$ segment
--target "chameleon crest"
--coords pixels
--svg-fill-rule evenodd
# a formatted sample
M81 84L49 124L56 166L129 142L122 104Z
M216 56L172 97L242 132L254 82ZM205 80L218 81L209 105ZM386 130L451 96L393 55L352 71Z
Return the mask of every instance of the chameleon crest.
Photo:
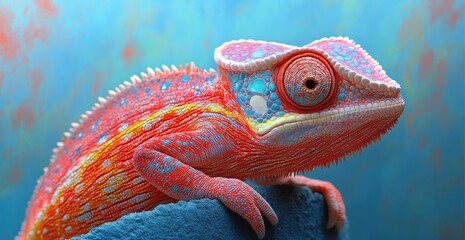
M184 66L158 69L148 68L147 72L131 78L132 82L124 82L87 112L81 116L79 123L74 123L54 151L50 165L39 180L29 205L24 223L18 239L47 239L68 238L85 233L104 222L113 221L128 213L148 210L162 203L204 198L215 198L247 220L260 238L264 237L264 217L273 224L278 224L278 218L268 203L242 180L251 179L261 185L288 184L308 187L323 194L328 204L328 227L342 227L345 221L345 208L338 190L330 183L299 176L295 174L321 166L326 166L378 139L394 125L405 107L398 84L389 78L379 64L358 45L346 38L324 38L303 47L299 47L269 42L246 40L228 42L216 49L214 56L218 66L218 72L201 70L190 63Z

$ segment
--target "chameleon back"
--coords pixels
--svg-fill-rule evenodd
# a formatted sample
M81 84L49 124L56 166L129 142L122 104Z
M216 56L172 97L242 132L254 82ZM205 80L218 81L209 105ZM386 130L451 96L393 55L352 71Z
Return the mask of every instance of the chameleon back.
M44 174L40 179L30 202L19 238L38 237L49 238L68 237L87 232L91 228L104 222L115 220L124 214L150 209L163 201L174 201L143 180L135 170L131 160L135 149L143 142L160 134L168 134L183 127L182 122L188 120L180 116L190 116L194 118L202 110L196 104L209 104L207 100L224 104L229 101L223 87L224 82L216 81L216 73L212 70L208 71L200 70L191 63L183 67L170 69L164 66L163 71L148 69L148 74L142 73L142 79L136 76L132 77L132 83L126 82L117 87L115 91L110 91L107 99L99 98L100 102L93 107L93 111L83 114L79 123L73 123L70 131L66 133L54 151L50 166L44 169ZM180 117L179 121L173 120Z

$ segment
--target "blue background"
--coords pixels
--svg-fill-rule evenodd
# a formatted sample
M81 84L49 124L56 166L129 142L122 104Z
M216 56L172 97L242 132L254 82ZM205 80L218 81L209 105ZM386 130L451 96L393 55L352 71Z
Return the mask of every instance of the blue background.
M216 68L213 58L213 50L225 41L244 38L272 41L301 46L323 37L334 36L348 36L364 47L383 67L390 76L401 84L406 108L396 127L378 142L336 167L315 170L310 176L331 181L339 188L345 200L350 221L350 234L353 239L429 239L463 239L465 222L464 209L464 82L465 77L464 18L465 2L458 0L364 1L360 0L340 1L334 0L316 1L158 1L76 1L72 4L55 0L7 1L0 2L0 239L10 239L18 232L34 187L63 132L102 96L133 74L144 71L147 66L156 67L166 64L181 64L193 61L202 68Z

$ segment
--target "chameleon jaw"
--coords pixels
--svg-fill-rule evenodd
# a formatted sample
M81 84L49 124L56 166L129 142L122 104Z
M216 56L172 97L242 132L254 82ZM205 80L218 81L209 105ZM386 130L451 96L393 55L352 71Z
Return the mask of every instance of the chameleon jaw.
M288 113L281 117L279 117L263 123L254 122L250 122L253 129L258 136L264 136L273 132L278 132L290 130L292 124L301 123L310 126L333 119L342 118L345 116L354 114L363 116L369 113L379 115L382 119L393 115L396 119L401 114L404 108L404 100L400 96L393 99L375 101L375 102L358 105L349 107L333 108L318 113L304 114Z

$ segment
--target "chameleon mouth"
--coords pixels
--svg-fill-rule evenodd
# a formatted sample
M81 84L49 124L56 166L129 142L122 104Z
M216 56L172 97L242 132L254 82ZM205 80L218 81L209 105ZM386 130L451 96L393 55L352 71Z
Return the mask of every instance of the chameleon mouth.
M398 118L403 111L405 103L401 96L392 99L375 101L357 106L351 106L325 110L319 113L304 114L288 113L281 117L262 123L256 123L251 126L258 135L263 136L275 132L279 132L287 130L291 130L295 127L294 124L303 124L306 126L311 126L319 123L343 118L347 116L354 115L364 116L371 115L379 116L379 118L391 118L393 117Z

